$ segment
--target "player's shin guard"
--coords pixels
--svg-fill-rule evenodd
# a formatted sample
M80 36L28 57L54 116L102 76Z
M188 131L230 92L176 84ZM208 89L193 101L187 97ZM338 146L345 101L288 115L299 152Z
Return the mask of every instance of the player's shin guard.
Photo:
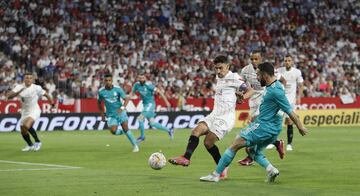
M131 131L129 130L125 133L127 137L133 146L137 145L136 140L133 135Z
M199 141L199 138L195 136L191 135L189 138L188 143L185 154L184 155L185 158L189 160L190 160L193 153L198 145Z
M216 172L217 174L221 174L224 170L227 166L228 167L234 158L236 154L237 153L232 150L233 149L228 148L224 153L219 162L216 168Z
M34 138L35 142L40 142L39 138L38 137L36 132L32 126L29 130L28 128L28 131L32 136Z
M293 139L293 125L288 125L287 128L287 132L288 144L291 144Z
M144 120L139 120L139 125L140 133L140 137L145 137L144 130L145 130L144 127Z
M155 122L151 122L150 125L150 126L155 127L155 128L163 131L170 132L170 129L164 126L159 123Z
M207 151L210 153L214 160L216 164L218 164L221 157L221 155L217 146L215 144L214 146L208 149L207 147Z
M27 132L26 134L22 134L23 139L25 140L28 145L29 146L33 146L33 144L30 138L30 136Z

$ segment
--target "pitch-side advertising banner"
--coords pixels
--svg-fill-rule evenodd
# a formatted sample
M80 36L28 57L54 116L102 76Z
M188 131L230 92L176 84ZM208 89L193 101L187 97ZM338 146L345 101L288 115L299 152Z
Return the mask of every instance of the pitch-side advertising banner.
M336 109L314 110L297 110L295 114L298 114L301 121L306 127L327 127L331 126L333 127L340 126L338 127L349 126L360 126L360 108L356 109ZM237 120L235 126L240 128L246 126L249 120L249 110L238 110L237 113Z
M34 129L42 131L47 131L62 130L66 131L83 130L100 130L107 129L106 122L101 121L101 118L98 113L65 113L61 114L42 114L40 118L33 125ZM156 115L155 121L161 124L170 128L180 129L185 128L194 128L199 120L203 118L209 113L207 112L161 112ZM17 130L18 132L20 129L20 114L0 114L0 132L8 132ZM136 119L139 113L128 113L129 118L128 123L130 129L138 129L139 125ZM145 128L148 129L150 128L148 123L146 120L145 124Z

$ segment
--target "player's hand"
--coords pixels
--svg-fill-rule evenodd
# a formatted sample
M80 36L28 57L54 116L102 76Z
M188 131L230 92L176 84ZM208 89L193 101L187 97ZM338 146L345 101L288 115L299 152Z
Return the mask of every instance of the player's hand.
M239 91L238 91L235 93L237 98L237 103L239 104L243 103L244 97L244 96L243 92Z
M101 114L101 121L106 121L105 116L104 114Z
M302 127L300 128L299 129L299 133L303 136L305 136L306 135L308 131L307 128L303 127Z
M300 105L301 101L301 98L299 96L296 100L296 104L299 105Z

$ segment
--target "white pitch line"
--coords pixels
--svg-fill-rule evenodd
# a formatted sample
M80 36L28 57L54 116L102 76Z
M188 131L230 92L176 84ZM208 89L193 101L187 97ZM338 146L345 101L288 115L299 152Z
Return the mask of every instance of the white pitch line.
M0 170L0 172L9 172L24 171L34 171L49 170L60 170L75 169L80 169L78 168L36 168L32 169L10 169Z
M15 164L28 165L39 166L56 167L64 169L80 169L81 167L68 166L64 165L48 164L38 163L24 162L12 161L0 160L0 163L8 163Z

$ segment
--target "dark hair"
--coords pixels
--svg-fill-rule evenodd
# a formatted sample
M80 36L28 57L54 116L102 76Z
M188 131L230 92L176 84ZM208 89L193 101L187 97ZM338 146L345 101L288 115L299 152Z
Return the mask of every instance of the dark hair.
M24 75L24 76L29 75L33 76L33 73L29 72L26 72Z
M289 54L285 55L285 58L289 58L288 57L293 59L293 57Z
M110 74L105 74L104 78L106 78L111 77L112 79L112 75Z
M220 55L216 57L213 62L214 64L223 63L229 63L228 60L228 58L227 57L223 55Z
M261 57L262 55L262 51L260 50L255 50L251 51L250 55L252 55L258 53L259 53Z
M272 63L268 62L266 62L259 64L258 67L261 72L264 72L270 75L271 76L275 75L274 74L274 67Z

